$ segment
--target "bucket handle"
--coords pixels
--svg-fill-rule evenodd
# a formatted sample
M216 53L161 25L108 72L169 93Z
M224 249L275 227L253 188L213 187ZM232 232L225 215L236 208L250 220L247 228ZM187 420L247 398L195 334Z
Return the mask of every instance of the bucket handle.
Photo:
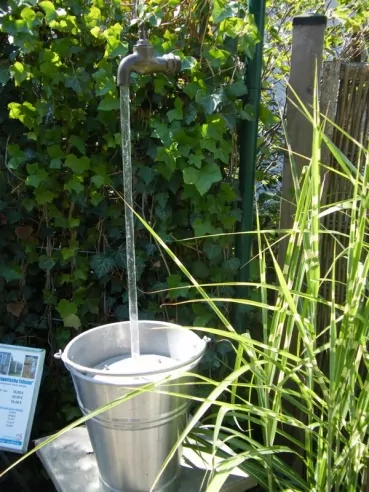
M58 352L54 354L54 358L60 360L62 359L62 355L63 353L61 349L60 348Z
M60 348L58 352L54 354L54 358L60 360L62 359L63 352ZM210 341L211 343L211 339L209 337L205 336L204 335L203 340L207 345Z
M73 363L69 364L67 363L66 365L70 365L73 369L81 372L99 374L107 374L103 371L97 370L90 370ZM54 358L60 360L62 360L63 352L60 348L58 352L54 354ZM211 341L211 340L208 336L204 336L202 340L207 346ZM111 376L121 376L121 374L111 374ZM192 360L186 362L190 364L194 361ZM140 373L139 375L143 376L147 373ZM131 376L133 377L138 375L133 374ZM167 372L163 370L159 372ZM68 369L70 370L69 366Z

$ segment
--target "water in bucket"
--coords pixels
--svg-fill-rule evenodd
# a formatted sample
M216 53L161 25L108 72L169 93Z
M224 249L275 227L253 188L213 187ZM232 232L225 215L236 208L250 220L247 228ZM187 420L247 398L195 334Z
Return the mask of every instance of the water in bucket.
M94 379L104 382L110 382L112 377L108 375L109 370L126 375L123 378L115 377L113 381L117 384L128 384L133 382L128 380L130 374L134 374L133 379L144 384L161 378L163 373L155 374L150 374L149 378L146 374L138 375L141 373L148 373L152 371L161 371L165 369L169 370L175 365L177 361L168 357L150 354L146 355L141 355L137 357L114 357L96 366L96 369L107 370L107 375L96 375Z

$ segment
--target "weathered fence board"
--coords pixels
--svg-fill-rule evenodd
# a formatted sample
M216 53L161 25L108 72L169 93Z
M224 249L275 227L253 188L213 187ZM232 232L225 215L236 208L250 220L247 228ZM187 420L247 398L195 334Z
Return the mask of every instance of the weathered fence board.
M345 63L337 61L324 64L323 68L320 107L322 115L332 122L326 121L325 132L336 146L359 171L362 166L365 155L360 151L357 141L367 148L369 141L369 63ZM337 304L343 304L346 296L346 287L345 283L347 264L345 249L347 247L350 228L349 216L344 208L328 215L323 218L321 224L326 233L322 235L321 252L321 269L322 277L332 278L332 268L335 268L335 277L336 281L335 298ZM349 200L353 195L353 185L342 173L338 173L332 170L340 171L338 163L325 147L322 152L323 176L323 182L322 197L323 207L344 200ZM332 293L332 285L329 280L322 283L321 294L324 299L331 299ZM322 328L329 325L330 309L320 308L320 321ZM331 235L328 231L335 231Z

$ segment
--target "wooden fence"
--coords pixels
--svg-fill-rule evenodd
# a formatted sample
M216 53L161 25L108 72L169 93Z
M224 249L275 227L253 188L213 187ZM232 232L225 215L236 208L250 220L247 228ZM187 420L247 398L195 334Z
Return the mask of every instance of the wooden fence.
M367 148L369 143L369 63L348 63L337 61L324 63L322 70L320 108L321 113L327 117L325 125L325 133L356 168L361 169L365 157L353 140L360 142ZM336 284L335 297L337 304L343 304L346 296L347 260L344 252L347 245L350 226L349 214L343 209L328 215L322 219L322 227L340 234L323 234L321 249L321 272L323 276L331 277L331 271L334 259L336 257L335 268ZM349 180L328 168L339 169L338 164L326 147L322 149L322 163L325 167L322 171L322 203L327 205L350 198L353 193L353 186ZM331 284L328 280L322 284L321 296L327 299L331 299ZM330 309L322 309L320 315L321 328L329 324ZM335 125L342 129L347 135L337 129Z

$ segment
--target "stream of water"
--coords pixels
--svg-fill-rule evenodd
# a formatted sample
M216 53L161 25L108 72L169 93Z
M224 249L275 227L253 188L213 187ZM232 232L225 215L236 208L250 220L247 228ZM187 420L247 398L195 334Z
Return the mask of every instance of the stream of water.
M134 231L133 199L132 188L131 142L130 119L130 90L129 86L120 86L120 114L121 124L122 146L123 185L125 204L126 249L127 265L127 280L129 304L129 314L131 338L131 355L133 359L140 355L140 347L138 323L138 306L137 299L135 250Z

